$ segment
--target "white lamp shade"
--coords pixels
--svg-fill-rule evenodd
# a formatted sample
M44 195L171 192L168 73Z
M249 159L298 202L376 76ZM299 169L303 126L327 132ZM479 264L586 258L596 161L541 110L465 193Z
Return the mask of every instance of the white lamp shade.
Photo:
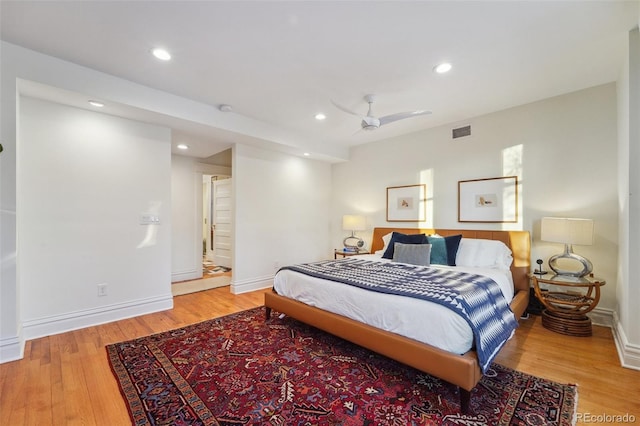
M361 231L366 229L366 219L364 216L352 215L343 215L342 226L343 230L356 231Z
M567 218L545 217L541 220L541 240L551 242L580 245L593 245L593 220L589 219Z

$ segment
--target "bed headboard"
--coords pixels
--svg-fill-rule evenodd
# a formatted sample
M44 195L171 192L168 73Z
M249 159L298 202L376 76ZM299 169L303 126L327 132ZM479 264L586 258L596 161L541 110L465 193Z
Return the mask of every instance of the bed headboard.
M407 228L374 228L371 246L371 253L384 248L383 236L393 231L405 234L415 234L424 233L428 235L432 234L436 234L444 236L457 235L461 235L465 238L485 239L502 241L512 250L513 262L511 268L515 289L529 291L530 286L528 274L530 273L530 235L528 231L501 231L483 230L439 229Z

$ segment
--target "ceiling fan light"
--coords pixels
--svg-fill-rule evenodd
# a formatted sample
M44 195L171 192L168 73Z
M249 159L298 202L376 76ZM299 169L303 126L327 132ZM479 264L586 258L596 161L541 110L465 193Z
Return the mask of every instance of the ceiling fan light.
M365 116L367 117L363 117L363 119L361 123L361 127L365 130L374 130L380 127L380 120L375 117L371 116Z

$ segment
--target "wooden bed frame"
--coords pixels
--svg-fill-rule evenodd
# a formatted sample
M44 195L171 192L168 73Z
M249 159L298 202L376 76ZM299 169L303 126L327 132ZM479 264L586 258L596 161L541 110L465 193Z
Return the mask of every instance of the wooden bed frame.
M473 349L462 355L454 354L400 335L379 329L334 313L328 312L279 295L274 291L265 294L266 319L270 318L272 309L286 314L300 321L318 328L446 381L459 387L461 408L461 413L468 413L471 391L482 377L476 353ZM530 236L528 231L496 231L404 228L374 228L371 251L372 253L383 248L382 236L394 231L409 234L425 233L445 236L462 234L463 238L489 239L502 241L512 250L513 256L512 270L515 294L510 306L517 320L523 315L527 307L529 299L530 245Z

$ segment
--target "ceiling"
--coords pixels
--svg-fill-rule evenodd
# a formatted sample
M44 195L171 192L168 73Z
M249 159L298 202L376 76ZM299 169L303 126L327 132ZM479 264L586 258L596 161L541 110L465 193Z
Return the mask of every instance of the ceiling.
M192 147L185 155L208 157L238 142L251 143L269 148L312 153L312 157L337 159L334 153L352 146L466 120L479 115L617 80L625 57L627 34L638 22L638 1L255 1L0 1L0 35L3 40L215 108L216 125L201 119L185 119L125 105L110 105L109 113L162 124L173 128L174 145L183 141ZM434 113L394 122L374 131L360 131L359 118L336 109L331 100L364 115L367 110L364 95L377 94L374 111L377 116L426 108ZM70 93L34 83L24 88L25 94L88 108L83 93ZM164 47L174 56L170 62L161 62L150 55L151 48ZM441 62L450 62L454 67L448 74L436 74L432 69ZM232 105L232 112L222 113L218 109L221 104ZM323 122L313 118L319 111L328 116Z

